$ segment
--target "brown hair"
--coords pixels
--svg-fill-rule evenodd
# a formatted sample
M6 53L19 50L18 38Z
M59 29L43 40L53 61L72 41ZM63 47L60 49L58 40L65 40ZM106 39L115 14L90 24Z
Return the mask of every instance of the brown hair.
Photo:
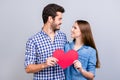
M96 68L100 68L100 63L98 55L98 52L93 38L92 32L90 26L90 25L87 21L83 20L77 20L76 22L78 25L81 31L82 35L82 40L85 45L90 46L96 50L96 56L97 60L96 64Z
M42 14L43 22L46 23L47 21L49 16L52 16L50 17L55 18L56 14L56 12L59 12L64 13L65 11L63 7L59 5L55 4L48 4L43 10Z

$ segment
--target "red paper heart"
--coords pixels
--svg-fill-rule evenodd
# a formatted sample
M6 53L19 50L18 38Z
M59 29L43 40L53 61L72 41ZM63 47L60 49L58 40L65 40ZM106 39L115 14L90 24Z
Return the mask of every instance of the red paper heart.
M57 58L58 59L58 63L60 66L61 67L64 69L73 64L73 61L78 59L78 53L74 50L69 50L68 52L64 53L64 51L59 49L57 49L57 51L56 49L54 53L53 51L53 57Z

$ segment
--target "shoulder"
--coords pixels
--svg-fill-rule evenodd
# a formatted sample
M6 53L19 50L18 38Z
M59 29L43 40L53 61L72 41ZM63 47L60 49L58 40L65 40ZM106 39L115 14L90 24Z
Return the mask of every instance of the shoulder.
M28 38L27 43L33 43L42 36L41 33L42 32L38 32L36 33L30 37Z
M65 52L70 51L68 50L72 49L72 44L71 46L72 42L67 42L64 47Z
M57 31L58 35L65 36L67 35L63 32L59 30Z
M95 51L93 52L97 51L93 48L89 46L88 47L89 51Z
M96 54L96 50L90 46L84 46L84 47L89 54Z
M65 42L65 47L69 47L70 45L69 40L66 44Z
M73 46L73 42L71 42L67 41L65 45L66 47L70 47L71 46L72 47Z

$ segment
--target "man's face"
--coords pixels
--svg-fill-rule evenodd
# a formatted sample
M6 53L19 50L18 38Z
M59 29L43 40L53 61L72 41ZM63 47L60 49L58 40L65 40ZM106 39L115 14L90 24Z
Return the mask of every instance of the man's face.
M60 25L62 24L62 13L60 12L55 13L58 15L53 19L52 25L51 23L51 28L55 31L60 29Z

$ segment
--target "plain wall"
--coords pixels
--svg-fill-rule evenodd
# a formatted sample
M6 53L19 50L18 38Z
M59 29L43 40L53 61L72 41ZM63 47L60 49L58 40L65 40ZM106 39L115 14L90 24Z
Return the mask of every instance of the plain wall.
M67 36L69 41L71 41L70 33L71 27L76 19L83 19L88 21L91 25L91 27L95 41L98 50L101 63L101 68L96 70L96 75L95 80L117 80L119 79L120 71L119 66L120 68L120 41L120 30L119 32L120 26L120 0L0 0L0 80L32 80L32 74L29 74L25 73L24 67L24 63L25 45L28 38L36 33L41 30L41 28L43 25L42 18L41 18L43 7L47 5L49 3L56 3L64 7L66 12L63 15L63 23L61 26L61 30L66 33Z

